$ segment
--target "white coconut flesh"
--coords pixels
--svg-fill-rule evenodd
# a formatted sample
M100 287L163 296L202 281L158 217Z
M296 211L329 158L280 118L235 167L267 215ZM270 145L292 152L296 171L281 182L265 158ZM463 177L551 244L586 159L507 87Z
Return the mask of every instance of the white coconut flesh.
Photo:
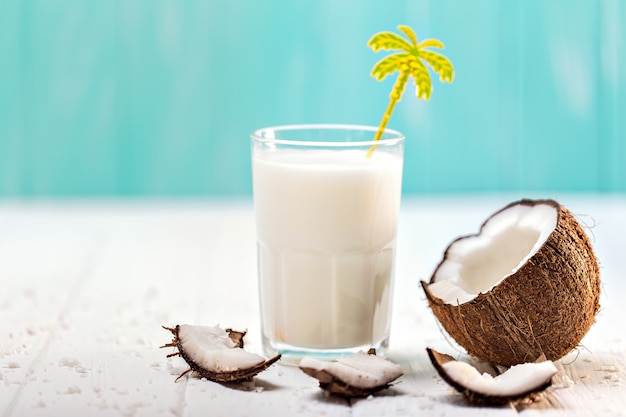
M460 385L473 392L492 397L516 397L525 393L534 391L548 383L557 372L556 368L552 361L546 361L535 363L526 363L513 366L503 373L494 377L486 373L481 373L474 367L467 363L459 361L450 361L441 365L445 373L454 381Z
M179 342L186 356L202 368L208 371L215 372L227 372L245 369L252 368L265 362L265 359L259 355L249 352L237 347L235 343L231 339L226 331L218 326L208 326L180 325L178 331L178 336Z
M310 369L316 371L323 371L350 386L362 389L370 389L386 385L403 375L402 368L398 365L381 357L363 352L359 352L354 354L341 356L333 361L325 361L311 357L305 357L300 360L299 367L305 369Z
M488 292L509 276L513 274L531 258L543 245L557 225L558 209L548 204L530 205L514 205L496 214L484 223L479 235L463 237L452 243L446 253L446 257L439 266L429 287L432 294L448 304L462 304L475 298L478 294Z

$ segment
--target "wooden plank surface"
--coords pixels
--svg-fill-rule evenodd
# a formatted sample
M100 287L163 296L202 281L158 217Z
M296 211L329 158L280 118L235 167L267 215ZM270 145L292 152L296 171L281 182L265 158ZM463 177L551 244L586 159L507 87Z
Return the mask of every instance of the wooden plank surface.
M565 196L560 199L590 227L603 275L602 311L579 349L556 363L559 371L555 386L533 403L497 408L470 407L437 376L425 353L426 345L456 355L460 350L441 332L427 306L418 280L427 280L449 241L460 235L474 232L488 215L510 201L506 196L479 198L445 197L404 201L400 220L394 310L390 358L402 365L405 374L393 388L371 398L349 401L323 395L315 381L292 366L275 366L258 376L252 384L225 386L194 378L174 379L187 368L181 358L165 358L172 349L158 349L172 337L160 327L179 323L214 324L248 330L247 348L260 352L253 211L250 202L179 201L119 202L112 201L0 202L0 416L202 416L253 416L278 415L326 416L479 415L595 415L618 416L626 414L626 391L623 386L626 355L624 285L626 266L622 240L626 232L626 198Z

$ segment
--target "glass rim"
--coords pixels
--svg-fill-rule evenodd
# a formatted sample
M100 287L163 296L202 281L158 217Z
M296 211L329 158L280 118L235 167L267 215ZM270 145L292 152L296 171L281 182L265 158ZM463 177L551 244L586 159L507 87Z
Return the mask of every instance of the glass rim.
M300 146L321 147L343 147L376 146L392 145L402 143L405 139L405 135L396 130L385 128L382 135L391 135L391 137L383 138L376 140L342 141L316 141L306 140L286 139L264 136L267 132L274 131L278 132L283 131L294 131L311 130L328 131L332 130L361 131L372 132L372 139L378 129L376 126L349 124L300 124L280 125L261 128L254 131L250 134L250 138L255 141L262 143Z

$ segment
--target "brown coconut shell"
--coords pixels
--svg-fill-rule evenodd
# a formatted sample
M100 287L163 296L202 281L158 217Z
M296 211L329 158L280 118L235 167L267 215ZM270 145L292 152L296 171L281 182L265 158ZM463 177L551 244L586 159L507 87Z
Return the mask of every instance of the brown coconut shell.
M517 205L533 206L540 204L551 205L557 212L557 225L540 249L515 273L507 277L492 289L463 304L447 304L431 293L426 282L421 283L432 311L448 334L471 355L492 363L507 366L534 361L543 354L549 360L558 360L577 346L593 324L600 306L599 301L601 284L599 266L590 241L587 235L571 212L554 200L520 200L506 206L494 215ZM446 258L450 246L465 236L451 243L430 280L432 284L437 271Z

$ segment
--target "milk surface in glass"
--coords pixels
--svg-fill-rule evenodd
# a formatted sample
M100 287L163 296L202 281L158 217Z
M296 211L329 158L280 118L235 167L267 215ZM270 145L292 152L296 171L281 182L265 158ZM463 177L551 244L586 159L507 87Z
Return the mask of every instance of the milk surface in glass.
M365 149L354 150L282 149L278 151L265 150L253 152L253 186L257 228L260 295L264 344L270 343L276 351L282 346L310 349L342 349L354 347L380 346L386 342L390 325L396 231L401 192L402 156L376 151L368 159Z

